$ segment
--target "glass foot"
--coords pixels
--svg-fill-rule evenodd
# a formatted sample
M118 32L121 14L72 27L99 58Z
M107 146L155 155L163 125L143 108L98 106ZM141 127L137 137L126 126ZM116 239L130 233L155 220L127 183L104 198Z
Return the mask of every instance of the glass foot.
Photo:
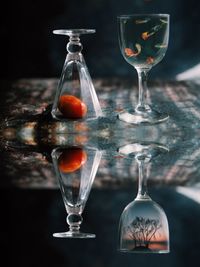
M156 124L165 121L169 118L169 115L165 113L161 113L152 109L146 112L139 112L134 110L128 111L123 112L118 115L119 120L129 123L138 125L139 124Z
M87 233L77 232L73 232L67 231L69 232L54 233L53 236L57 238L94 238L97 236L94 234Z
M152 159L154 159L158 156L165 153L169 152L169 149L165 146L155 143L141 142L143 143L138 143L128 144L124 146L119 148L119 150L118 150L120 154L129 156L131 158L136 158L139 160L145 160L143 161L148 162Z

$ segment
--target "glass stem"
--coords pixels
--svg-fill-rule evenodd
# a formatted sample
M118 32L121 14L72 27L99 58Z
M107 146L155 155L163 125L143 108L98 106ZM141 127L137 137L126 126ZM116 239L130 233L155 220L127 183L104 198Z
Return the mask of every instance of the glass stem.
M147 170L145 162L145 160L137 159L138 168L139 172L138 187L138 193L136 199L149 199L150 197L148 196L147 181L148 177L147 174Z
M69 226L70 231L73 232L79 232L80 226L82 222L83 219L82 218L81 214L72 213L68 215L66 219L67 223Z
M150 108L148 104L147 103L147 93L148 89L147 84L147 80L149 69L137 69L138 76L139 94L138 99L138 103L136 107L136 111L139 112L145 112L150 111Z

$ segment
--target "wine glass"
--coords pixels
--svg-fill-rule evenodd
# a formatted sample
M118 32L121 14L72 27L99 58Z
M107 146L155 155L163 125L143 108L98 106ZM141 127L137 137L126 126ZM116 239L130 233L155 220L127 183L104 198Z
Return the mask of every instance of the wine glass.
M126 61L136 69L138 75L139 91L139 97L137 106L133 109L128 110L119 114L119 119L128 123L136 124L140 124L144 123L149 124L155 124L167 120L169 116L165 113L156 110L147 103L147 76L151 68L160 62L163 58L166 52L168 46L169 32L169 20L170 16L167 14L135 14L131 15L122 15L118 17L119 40L121 52Z
M168 221L165 213L163 209L154 201L150 197L147 190L147 170L149 163L151 159L159 155L168 151L166 147L155 144L144 144L134 144L125 146L119 149L120 153L127 155L134 156L137 162L139 170L138 188L138 192L136 197L134 201L127 205L122 214L120 218L119 229L119 249L121 252L150 253L169 253L169 236Z
M53 163L60 187L66 211L68 214L66 221L69 226L69 231L66 232L56 233L53 234L54 237L67 238L94 238L95 234L84 233L80 232L80 226L83 220L82 218L82 214L91 189L92 185L100 163L102 152L98 150L93 148L80 147L72 146L74 147L58 148L54 149L52 153L52 157Z
M102 112L94 87L87 67L85 61L81 52L83 48L82 44L80 42L80 35L84 34L88 34L95 33L94 29L65 29L61 30L54 30L53 32L54 34L67 35L69 36L69 41L66 47L68 52L63 68L61 76L56 93L52 109L52 116L56 119L64 121L75 120L82 120L95 119L99 117L103 116Z

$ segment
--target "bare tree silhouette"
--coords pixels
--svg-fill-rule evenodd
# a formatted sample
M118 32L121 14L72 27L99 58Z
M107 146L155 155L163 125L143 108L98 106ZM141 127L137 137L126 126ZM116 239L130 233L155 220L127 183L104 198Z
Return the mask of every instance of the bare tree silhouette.
M144 248L148 249L149 245L150 242L153 237L156 238L156 234L157 230L161 227L161 222L160 224L159 220L151 219L146 219L142 217L136 217L132 222L127 228L129 236L134 242L135 248Z

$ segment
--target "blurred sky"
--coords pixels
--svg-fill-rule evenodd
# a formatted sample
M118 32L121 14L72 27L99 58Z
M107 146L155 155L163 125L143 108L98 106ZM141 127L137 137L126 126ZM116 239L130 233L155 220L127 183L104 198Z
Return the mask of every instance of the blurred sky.
M166 55L162 62L152 69L151 74L152 79L160 78L167 79L173 79L176 75L197 65L200 61L200 18L199 14L200 6L200 1L196 0L166 0L95 0L59 0L55 1L45 0L23 0L13 1L7 3L1 11L1 78L42 77L59 77L65 59L67 39L63 36L57 36L52 34L52 29L67 28L96 28L96 34L84 36L81 38L84 48L83 52L90 72L92 77L129 76L136 77L136 73L131 66L126 63L121 54L119 49L117 33L117 15L123 14L142 13L169 13L171 17L170 41L168 50Z

